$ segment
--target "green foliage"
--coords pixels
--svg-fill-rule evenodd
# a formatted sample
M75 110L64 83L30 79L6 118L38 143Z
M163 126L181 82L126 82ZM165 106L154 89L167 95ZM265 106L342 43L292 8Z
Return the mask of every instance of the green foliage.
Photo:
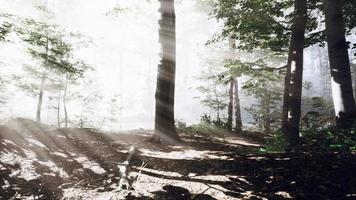
M64 38L65 36L61 34L65 32L57 26L39 22L31 22L33 23L28 23L26 27L21 27L21 33L20 37L27 43L28 47L28 51L31 56L35 59L37 59L46 70L51 70L59 74L64 73L83 73L81 68L76 68L76 64L79 64L78 61L70 62L71 53L73 49L72 48L70 43L66 43Z
M179 130L183 130L183 131L187 129L187 125L186 122L178 120L176 120L175 123L176 128Z
M180 122L176 122L177 128L184 132L193 134L202 135L212 135L219 136L223 135L227 133L226 129L227 125L227 123L220 120L212 120L211 117L206 114L205 114L201 116L201 118L200 122L187 127L186 124Z
M40 90L53 89L52 85L65 85L64 81L70 84L74 83L78 79L84 77L84 73L91 67L75 57L73 53L77 45L76 43L84 44L85 42L81 40L82 35L75 33L70 33L58 26L49 22L38 21L33 19L19 17L12 15L0 15L0 20L4 20L4 23L7 23L11 29L10 31L16 34L23 42L29 54L35 62L31 65L25 64L23 68L25 73L13 75L13 82L27 94L31 96L37 96ZM41 7L38 7L41 15L45 14L49 21L53 18L44 5ZM57 86L57 90L63 89L63 86L59 88ZM46 84L42 86L41 81Z
M300 142L301 150L305 152L331 152L352 153L356 153L356 123L355 126L349 129L345 130L338 130L333 126L328 126L330 127L315 129L316 128L307 129L302 130L302 136ZM283 152L286 146L286 142L283 133L279 131L273 134L267 141L266 147L261 149L261 151L266 152Z
M301 126L302 132L303 134L303 129L310 130L316 130L321 129L326 126L333 123L334 119L334 113L333 106L332 102L328 102L325 98L316 96L314 97L303 97L302 101L302 105L303 109L301 120Z
M330 144L329 145L330 148L337 151L343 151L356 152L356 128L352 128L352 129L340 131L342 132L338 134L331 132L327 132L327 136L326 137Z
M212 15L218 20L224 20L224 27L220 34L214 38L209 42L214 42L223 38L227 38L233 35L235 39L240 40L236 47L236 48L250 51L257 48L271 49L273 51L285 51L288 46L288 43L290 35L290 21L285 11L293 5L291 0L285 1L250 0L218 0L213 3L214 9Z
M9 14L0 14L0 41L6 38L4 37L11 32L15 33L24 43L26 45L28 53L34 58L43 69L42 71L50 71L59 74L68 73L75 74L82 77L85 70L89 68L86 64L79 60L75 59L73 55L74 45L72 41L74 39L78 39L80 35L73 33L68 33L63 29L55 24L48 22L40 21L29 18L24 18ZM41 13L39 13L50 20L54 19L44 6L39 6L38 8ZM81 41L79 42L83 43L85 42Z
M255 49L268 49L275 52L282 52L287 50L291 33L291 26L294 15L293 11L294 1L290 0L281 1L277 0L215 0L211 3L214 8L212 14L216 19L224 22L222 31L207 43L215 42L219 40L227 38L233 35L239 42L236 48L251 51ZM317 0L309 0L307 5L308 9L308 19L306 29L306 47L315 44L325 45L325 30L317 30L324 22L319 21L318 17L324 15L323 1ZM348 34L352 28L356 27L356 1L352 0L345 0L344 13L345 23Z
M71 122L70 123L76 127L85 128L95 128L99 125L98 124L95 117L99 117L97 115L97 102L102 101L103 97L100 93L92 92L92 93L84 95L85 94L77 93L72 95L76 97L74 98L79 102L80 108L80 112L79 114L75 114L73 119L69 121Z
M283 86L282 75L280 70L270 67L265 61L267 57L264 57L252 62L243 62L239 60L227 60L225 66L228 70L226 74L232 74L229 76L240 76L244 75L248 77L248 80L245 81L242 88L248 95L252 96L256 99L256 103L252 105L248 108L245 109L251 113L255 121L255 123L259 128L263 128L268 134L271 133L273 128L277 128L280 123L281 111L282 90Z
M268 139L265 148L261 148L260 151L265 152L269 152L273 153L278 152L282 152L285 150L286 144L287 144L284 136L281 131L276 131L278 132L273 133L271 138Z
M0 20L0 42L2 41L6 41L6 37L11 31L13 25L11 23L4 21L6 22L1 22Z
M195 98L200 99L201 104L209 108L210 110L215 112L216 116L216 121L220 121L221 119L221 111L227 108L228 104L228 99L229 95L227 90L226 90L224 82L218 76L214 75L207 75L209 76L204 76L200 77L205 81L205 84L201 86L197 87L197 89L202 95Z
M317 130L313 129L308 130L304 130L303 134L302 141L306 150L319 151L328 151L348 153L356 153L356 127L355 124L352 128L345 130L338 130L334 127L329 127L322 129Z

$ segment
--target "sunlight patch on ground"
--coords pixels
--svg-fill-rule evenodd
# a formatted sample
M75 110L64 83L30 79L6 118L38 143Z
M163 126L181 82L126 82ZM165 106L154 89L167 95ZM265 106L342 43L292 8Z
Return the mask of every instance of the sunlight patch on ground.
M69 157L65 154L60 152L53 151L55 152L52 152L51 154L62 157L67 158Z
M40 177L41 176L37 173L36 172L34 166L32 165L33 161L32 159L24 158L16 154L10 152L4 153L6 152L1 152L0 156L0 160L4 163L12 165L19 165L20 169L14 170L12 171L10 175L11 177L15 176L21 178L23 178L28 181L36 179ZM27 155L34 156L29 152L27 152L26 156Z
M238 180L248 185L253 185L243 177L237 177Z
M133 191L131 191L125 190L113 192L100 192L96 191L99 189L91 190L87 190L79 188L68 188L63 190L63 195L62 199L65 200L87 199L100 200L122 200L126 199L125 196L126 196Z
M241 145L245 146L260 147L261 145L259 144L246 141L246 139L232 138L223 138L215 137L213 138L219 141L219 142L226 143L228 145Z
M226 156L216 155L222 152L216 151L200 151L192 149L181 151L161 152L163 151L154 151L146 149L140 149L141 153L141 155L146 156L157 158L172 159L179 159L192 160L204 158L205 159L216 159L227 160L231 159Z
M275 160L282 161L286 160L290 160L290 158L275 158Z
M254 194L254 191L247 191L242 193L240 193L244 195L244 199L255 199L268 200L267 198L259 196Z
M31 150L22 149L26 155L28 159L35 160L37 160L37 156L36 153Z
M67 152L71 157L75 157L77 154L73 152Z
M230 178L233 176L219 175L206 175L202 176L204 175L195 176L190 173L189 175L188 173L188 176L193 178L196 179L204 180L215 181L230 181ZM236 178L238 177L236 176L235 176Z
M48 161L44 162L46 161L36 161L40 164L44 166L46 166L52 171L56 174L58 174L60 177L65 178L69 178L69 177L68 173L65 172L63 168L59 168L56 164L49 160Z
M26 138L26 140L30 143L30 147L31 146L35 145L43 148L48 150L48 149L44 144L39 141L32 138Z
M2 142L4 145L10 144L14 146L18 147L20 146L16 145L13 141L7 139L3 139Z
M101 167L97 162L91 161L86 157L82 156L79 157L74 159L75 160L83 165L83 167L89 169L95 173L98 174L103 174L107 171Z
M284 198L285 199L292 199L291 195L287 192L285 191L279 191L275 193L275 194Z
M57 135L58 138L66 139L66 137L62 135Z
M153 173L158 174L163 177L164 176L179 178L184 176L183 175L179 173L175 172L170 172L159 170L144 168L139 167L136 169L142 170L144 172L149 172Z
M252 156L247 158L250 160L256 160L257 161L268 160L268 158L259 156Z

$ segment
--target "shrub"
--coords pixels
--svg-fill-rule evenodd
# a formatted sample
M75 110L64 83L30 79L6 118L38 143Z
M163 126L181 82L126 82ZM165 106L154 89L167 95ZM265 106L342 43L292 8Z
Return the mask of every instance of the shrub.
M286 141L284 136L281 131L277 131L272 134L272 137L269 138L266 143L266 146L267 147L259 149L263 152L273 152L271 153L279 152L283 152L285 149L286 145Z
M221 120L212 120L211 117L206 114L204 114L201 118L199 123L191 125L192 126L185 126L181 123L177 122L177 128L184 132L189 133L201 135L208 135L206 134L213 135L220 135L224 134L228 132L226 129L227 126L226 123Z

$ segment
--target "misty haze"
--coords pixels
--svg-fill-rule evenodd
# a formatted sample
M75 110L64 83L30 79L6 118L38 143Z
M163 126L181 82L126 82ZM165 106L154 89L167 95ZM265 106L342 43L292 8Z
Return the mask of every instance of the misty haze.
M5 199L96 199L100 200L125 199L197 200L224 199L352 199L356 197L356 103L356 0L346 0L162 0L0 0L0 200Z

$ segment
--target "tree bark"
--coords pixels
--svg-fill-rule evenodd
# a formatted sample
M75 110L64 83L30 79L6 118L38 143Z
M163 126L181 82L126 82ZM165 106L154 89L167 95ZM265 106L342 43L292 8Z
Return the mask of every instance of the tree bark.
M60 115L60 108L61 94L61 90L59 90L58 93L58 97L57 112L57 118L58 128L61 128Z
M216 110L217 114L216 112L216 121L219 122L220 122L220 106L221 108L220 104L220 100L219 97L217 93L217 86L215 82L214 84L214 90L215 100L217 105Z
M237 134L241 133L242 128L241 111L240 105L239 94L238 78L235 78L234 81L234 85L235 103L235 131Z
M160 8L161 18L159 21L159 41L161 45L161 60L158 66L158 72L156 92L155 96L156 102L155 129L152 141L161 141L172 144L175 144L180 141L180 138L176 131L174 119L174 105L176 58L176 42L175 21L174 0L160 0Z
M235 107L235 133L239 134L240 132L241 134L242 126L241 112L239 96L238 78L236 77L237 78L232 78L234 89L234 104L236 104L232 107ZM234 52L234 50L236 46L236 39L232 36L230 36L229 39L229 47L231 52Z
M36 121L37 123L41 123L41 113L43 97L44 90L46 77L45 72L43 72L41 80L40 92L39 93L37 109L36 116ZM49 45L49 41L48 34L46 35L45 54L46 52L45 65L49 64L48 63L48 57Z
M69 127L68 126L68 116L67 107L66 102L67 104L66 99L67 93L68 81L68 80L66 80L65 87L64 87L63 102L64 113L65 121L65 128Z
M230 84L229 92L229 96L228 113L227 127L231 132L232 128L233 114L233 104L234 98L233 94L234 86L234 80L232 79L231 78L229 82Z
M326 32L328 48L330 68L331 75L332 91L333 100L336 120L336 124L338 128L347 128L351 126L356 117L356 109L355 102L353 94L352 85L350 66L350 62L348 52L348 45L346 41L345 34L345 28L343 16L342 12L343 4L344 0L325 0L325 10Z
M295 0L294 17L292 28L292 33L291 37L286 78L283 108L283 119L282 130L286 138L287 144L287 149L293 149L299 142L299 129L301 110L302 81L303 73L303 51L304 47L305 33L307 17L307 0Z
M291 47L289 50L289 53L287 65L285 78L284 85L283 101L282 112L282 122L281 129L283 133L286 133L287 131L288 111L289 105L288 99L289 97L289 92L291 76Z
M271 97L270 93L266 90L265 91L264 90L265 94L266 95L264 95L266 99L265 100L264 104L265 110L265 116L264 123L265 131L267 134L271 134L272 133L271 122L271 116L270 103Z
M36 121L37 123L41 123L41 113L43 98L45 83L46 78L44 74L43 74L41 79L41 83L40 90L38 98L37 110L36 115Z

